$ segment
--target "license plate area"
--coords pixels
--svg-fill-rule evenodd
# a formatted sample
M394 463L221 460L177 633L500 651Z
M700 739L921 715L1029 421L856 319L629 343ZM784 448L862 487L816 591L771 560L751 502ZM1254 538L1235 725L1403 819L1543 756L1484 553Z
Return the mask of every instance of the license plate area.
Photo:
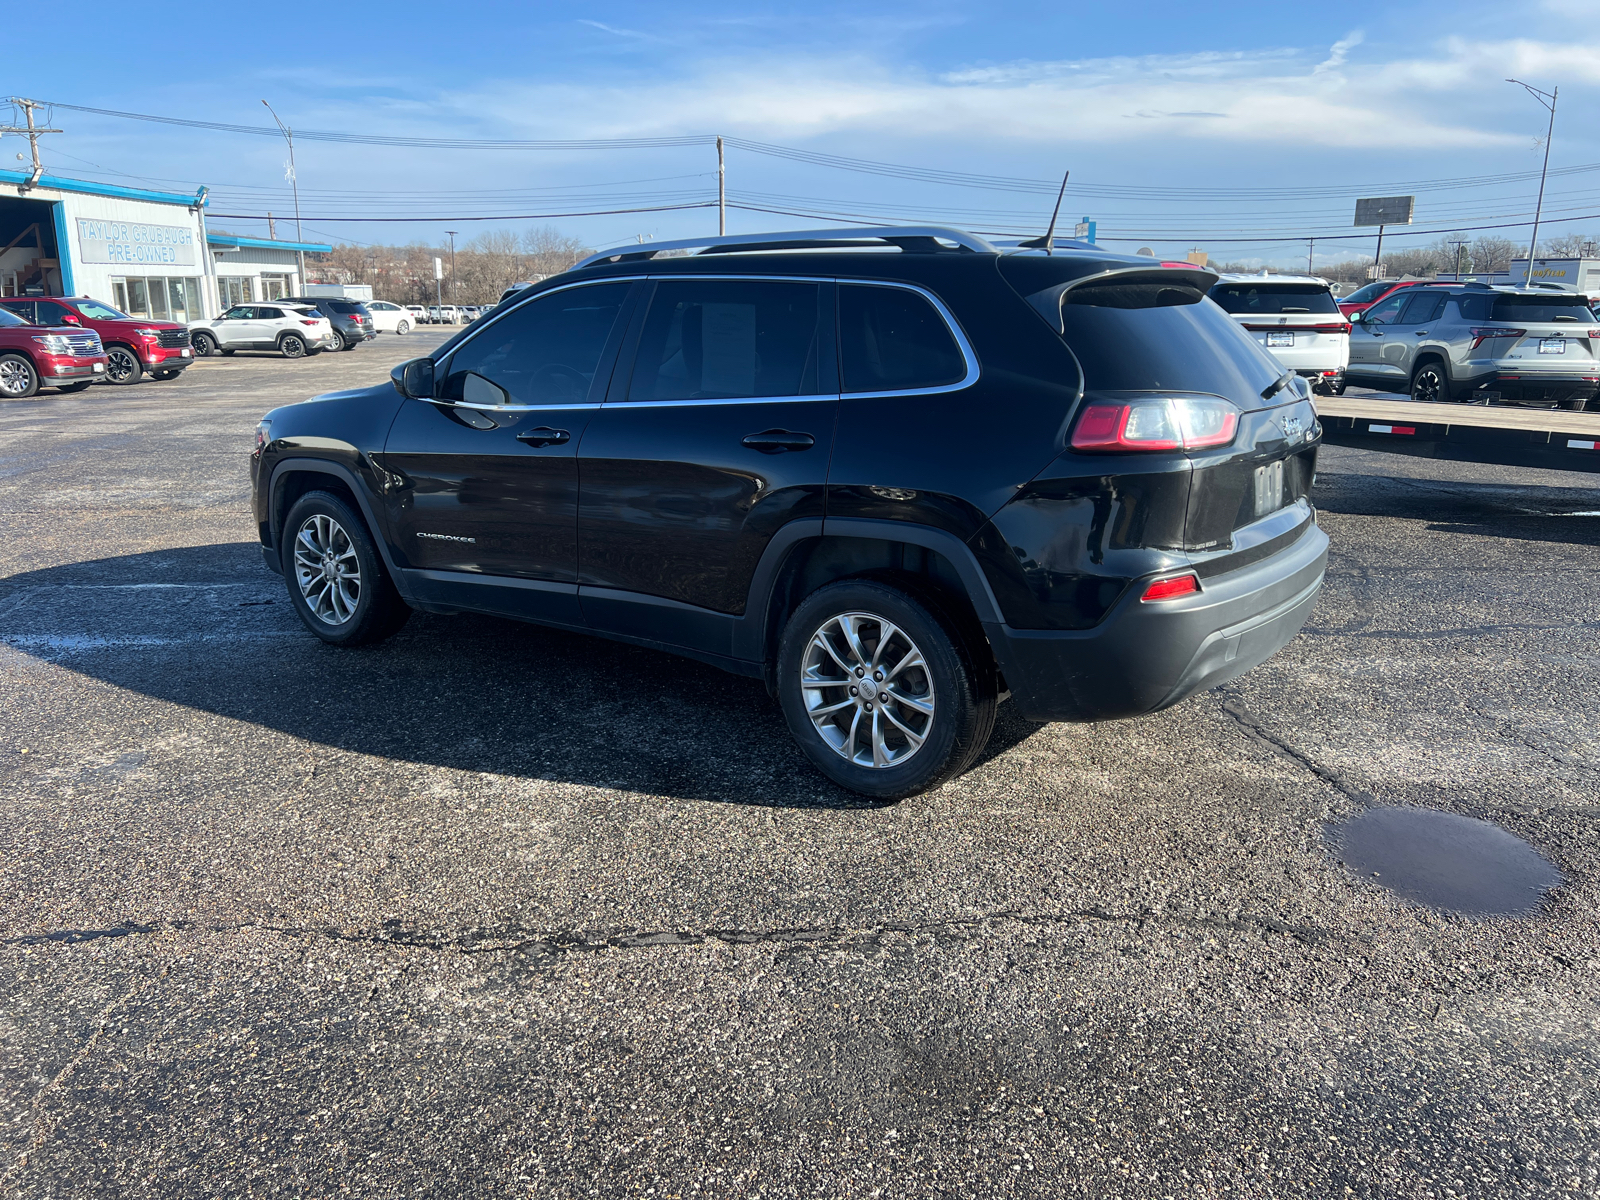
M1268 348L1285 348L1294 346L1294 334L1290 332L1267 332L1266 337L1266 344Z
M1255 517L1266 516L1282 507L1284 502L1284 460L1279 460L1256 468L1254 476L1255 508Z
M1538 352L1542 354L1564 354L1566 347L1566 339L1562 337L1542 338L1539 343Z

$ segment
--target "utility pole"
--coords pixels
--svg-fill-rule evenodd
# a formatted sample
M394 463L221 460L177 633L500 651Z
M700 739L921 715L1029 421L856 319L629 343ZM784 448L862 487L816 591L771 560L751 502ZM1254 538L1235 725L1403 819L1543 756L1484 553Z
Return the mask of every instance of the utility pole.
M1315 238L1308 238L1308 275L1313 274L1314 246Z
M28 137L30 144L32 173L20 190L25 191L36 187L43 171L39 151L38 139L41 134L63 132L60 128L38 126L35 122L35 110L41 105L35 100L19 97L9 97L8 102L24 111L26 126L0 126L0 134L11 133Z
M1532 286L1534 263L1537 246L1537 238L1542 210L1542 201L1545 189L1558 93L1558 86L1547 93L1520 80L1505 79L1521 86L1540 103L1548 109L1550 115L1545 142L1543 164L1535 216L1528 254L1528 264L1524 286Z
M456 264L454 238L457 232L446 230L450 240L451 261L450 274L452 286L452 305L455 304L457 297L455 290L456 278Z
M719 236L726 236L726 207L724 138L719 135L716 139L717 161Z
M295 210L297 241L304 242L298 197L297 171L295 165L292 135L292 130L279 119L269 103L263 99L262 104L266 106L286 139L289 152L289 175L293 190ZM300 249L297 253L299 276L299 289L302 293L307 284L304 251ZM269 235L272 229L269 221Z
M1455 282L1461 282L1462 268L1462 256L1465 245L1469 244L1465 239L1460 240L1451 240L1446 243L1456 248L1455 264Z
M1381 251L1384 227L1381 223L1378 227L1377 243L1373 278L1380 281L1383 277L1383 273L1381 259Z

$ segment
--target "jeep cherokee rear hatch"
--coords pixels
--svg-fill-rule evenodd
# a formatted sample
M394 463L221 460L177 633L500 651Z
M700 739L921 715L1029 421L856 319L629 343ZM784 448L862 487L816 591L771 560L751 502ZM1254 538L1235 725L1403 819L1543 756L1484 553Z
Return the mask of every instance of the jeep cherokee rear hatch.
M1218 277L1187 265L1135 267L1102 263L1100 271L1047 284L1052 259L1002 259L1001 270L1072 349L1083 372L1084 390L1058 470L1080 473L1113 456L1140 455L1104 465L1103 473L1131 476L1121 486L1123 510L1108 516L1099 553L1138 547L1171 549L1187 555L1202 579L1265 557L1302 534L1311 516L1307 498L1315 463L1316 418L1303 381L1289 374L1233 318L1205 298Z

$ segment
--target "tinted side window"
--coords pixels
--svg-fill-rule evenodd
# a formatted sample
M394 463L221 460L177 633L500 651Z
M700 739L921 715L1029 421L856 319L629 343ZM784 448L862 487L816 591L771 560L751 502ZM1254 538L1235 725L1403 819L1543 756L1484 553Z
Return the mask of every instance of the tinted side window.
M658 282L643 329L628 394L633 401L658 401L815 395L819 387L819 286L811 283L685 280Z
M53 302L37 301L37 324L55 326L62 324L62 320L70 311L64 306Z
M941 314L921 295L901 288L842 284L839 290L839 321L843 387L844 392L874 392L946 386L960 382L967 374L967 363Z
M276 308L259 307L254 310L254 318L258 320L276 320L281 319L284 315L282 311Z
M493 382L509 394L509 403L517 405L556 405L589 403L605 347L632 284L618 282L572 288L534 300L485 325L449 357L443 396L454 399L466 398L467 376L474 373Z
M1418 290L1413 290L1409 296L1402 313L1394 323L1400 325L1417 325L1433 320L1442 309L1447 293Z
M1405 291L1392 294L1364 311L1364 322L1371 324L1394 324L1401 309L1412 297Z

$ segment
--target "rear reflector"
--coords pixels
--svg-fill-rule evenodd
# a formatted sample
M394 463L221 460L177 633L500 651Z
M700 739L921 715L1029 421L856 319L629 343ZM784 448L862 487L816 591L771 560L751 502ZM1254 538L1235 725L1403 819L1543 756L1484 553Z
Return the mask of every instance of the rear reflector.
M1399 435L1414 435L1416 431L1415 427L1377 424L1369 424L1368 433L1394 434Z
M1199 593L1200 587L1197 577L1191 573L1156 581L1148 585L1141 597L1142 602L1165 600Z

